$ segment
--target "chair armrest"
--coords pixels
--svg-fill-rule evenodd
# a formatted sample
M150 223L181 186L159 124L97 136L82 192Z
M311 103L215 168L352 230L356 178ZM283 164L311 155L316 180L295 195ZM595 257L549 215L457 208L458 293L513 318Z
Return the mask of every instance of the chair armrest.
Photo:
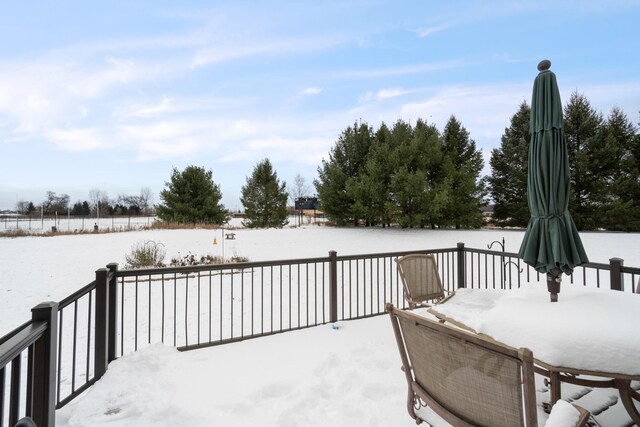
M544 427L586 427L590 415L589 411L579 406L567 402L563 400L559 400L553 407L546 423Z

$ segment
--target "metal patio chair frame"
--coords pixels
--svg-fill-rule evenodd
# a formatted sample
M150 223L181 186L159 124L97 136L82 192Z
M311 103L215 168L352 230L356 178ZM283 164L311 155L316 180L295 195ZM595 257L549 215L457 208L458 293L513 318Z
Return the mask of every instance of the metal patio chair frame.
M407 408L410 416L419 424L423 421L415 411L423 406L427 406L446 421L456 427L481 426L517 426L534 427L538 425L534 376L534 360L531 350L524 348L516 349L486 338L430 320L414 313L397 309L390 303L385 306L390 317L402 361L402 366L408 385ZM578 426L585 426L590 415L585 409L574 405L579 413Z
M428 307L433 304L426 302L431 301L437 302L445 298L445 293L450 294L452 293L444 289L437 267L437 265L434 255L430 254L420 254L416 253L403 256L396 258L395 260L403 286L404 297L411 309L418 307Z

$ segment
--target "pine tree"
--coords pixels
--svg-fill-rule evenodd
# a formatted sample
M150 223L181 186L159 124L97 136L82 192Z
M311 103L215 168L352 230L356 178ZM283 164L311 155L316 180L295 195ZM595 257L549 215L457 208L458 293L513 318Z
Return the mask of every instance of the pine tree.
M482 206L485 193L484 185L479 176L484 164L481 151L476 150L475 142L469 137L469 133L455 117L451 116L445 127L442 137L442 146L445 157L446 166L450 173L450 185L452 196L449 200L447 207L444 211L445 225L455 226L456 229L463 228L473 228L482 226L484 222L480 207Z
M564 121L572 184L569 208L575 223L578 229L594 229L596 225L595 212L598 204L593 200L594 184L593 174L590 170L589 146L593 145L603 120L600 114L596 112L584 95L573 92L564 110Z
M593 195L599 207L595 215L598 226L610 230L635 231L640 230L640 213L638 196L640 196L639 175L637 152L637 136L635 127L620 108L614 108L611 112L594 141L593 147L589 149L590 171L594 173L595 189Z
M396 210L395 219L403 228L420 226L426 222L427 184L423 158L420 145L422 141L418 138L414 138L414 129L406 122L399 120L395 124L391 132L391 139L394 150L395 173L391 181L391 191Z
M282 227L288 222L286 203L288 198L288 194L286 190L286 182L280 182L275 172L269 159L264 159L255 166L251 176L247 178L246 184L241 189L241 201L244 207L246 219L243 223L246 226L252 228Z
M527 189L528 157L528 149L530 137L529 125L530 119L530 108L526 102L522 102L517 111L511 118L510 126L506 128L501 139L501 147L492 150L490 162L492 174L487 180L494 203L493 220L497 225L506 226L527 227L530 216L526 195Z
M318 168L318 179L314 181L322 211L330 220L335 221L337 225L345 225L349 223L357 225L363 214L361 209L356 205L357 180L368 159L369 152L373 139L373 131L366 123L356 124L352 127L348 127L340 136L329 154L329 162L323 159L322 166Z
M207 171L202 167L188 166L181 173L177 168L173 168L170 180L165 183L165 188L160 194L163 203L156 207L156 211L159 218L164 221L183 223L209 223L221 225L228 221L229 217L228 212L220 202L222 196L219 186L214 183L211 170Z
M394 166L390 159L391 153L389 142L390 132L384 122L374 135L366 162L355 179L349 180L348 184L347 193L354 197L354 203L352 207L355 217L363 218L366 226L374 226L380 224L384 226L390 223L393 211L389 196L389 186Z

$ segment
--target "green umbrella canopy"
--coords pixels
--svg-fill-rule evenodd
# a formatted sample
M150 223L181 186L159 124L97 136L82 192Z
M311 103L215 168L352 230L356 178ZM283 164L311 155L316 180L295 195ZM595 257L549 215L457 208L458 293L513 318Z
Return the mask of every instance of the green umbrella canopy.
M549 70L550 61L542 61L538 67L540 71L534 82L531 106L530 127L531 134L528 158L528 202L531 217L519 253L522 259L541 273L548 273L557 277L564 273L571 274L574 267L589 261L587 257L573 220L568 210L570 187L570 173L561 101L555 74Z

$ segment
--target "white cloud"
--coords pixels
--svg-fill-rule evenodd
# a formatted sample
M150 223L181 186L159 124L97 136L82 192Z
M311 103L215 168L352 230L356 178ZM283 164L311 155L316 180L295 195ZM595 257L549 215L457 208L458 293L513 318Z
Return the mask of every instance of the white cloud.
M308 95L316 95L321 93L322 92L322 88L314 87L308 87L299 92L299 95L305 96Z
M417 30L416 33L420 38L424 38L430 36L430 35L447 29L451 27L451 24L440 24L442 25L438 25L430 27Z
M424 73L462 67L469 65L462 61L456 60L454 61L449 61L425 64L421 64L402 66L380 69L362 70L346 71L338 74L338 77L351 78L372 78Z
M200 49L196 52L191 66L194 68L211 64L257 56L294 54L309 53L323 50L340 43L340 41L329 38L290 38L267 40L262 40L258 37L255 38L234 40L222 38L209 42L207 46Z
M370 91L366 93L359 98L361 103L367 102L371 102L382 101L398 97L416 92L416 90L407 90L400 88L384 88L386 89L381 89L375 92Z
M131 116L138 117L144 117L155 116L160 114L169 112L174 110L171 98L163 98L158 104L150 105L145 105L140 107L131 113Z
M79 129L81 128L71 128L69 129L54 129L48 132L49 137L60 150L74 152L79 152L90 151L103 148L106 146L102 133L99 129L91 128Z

